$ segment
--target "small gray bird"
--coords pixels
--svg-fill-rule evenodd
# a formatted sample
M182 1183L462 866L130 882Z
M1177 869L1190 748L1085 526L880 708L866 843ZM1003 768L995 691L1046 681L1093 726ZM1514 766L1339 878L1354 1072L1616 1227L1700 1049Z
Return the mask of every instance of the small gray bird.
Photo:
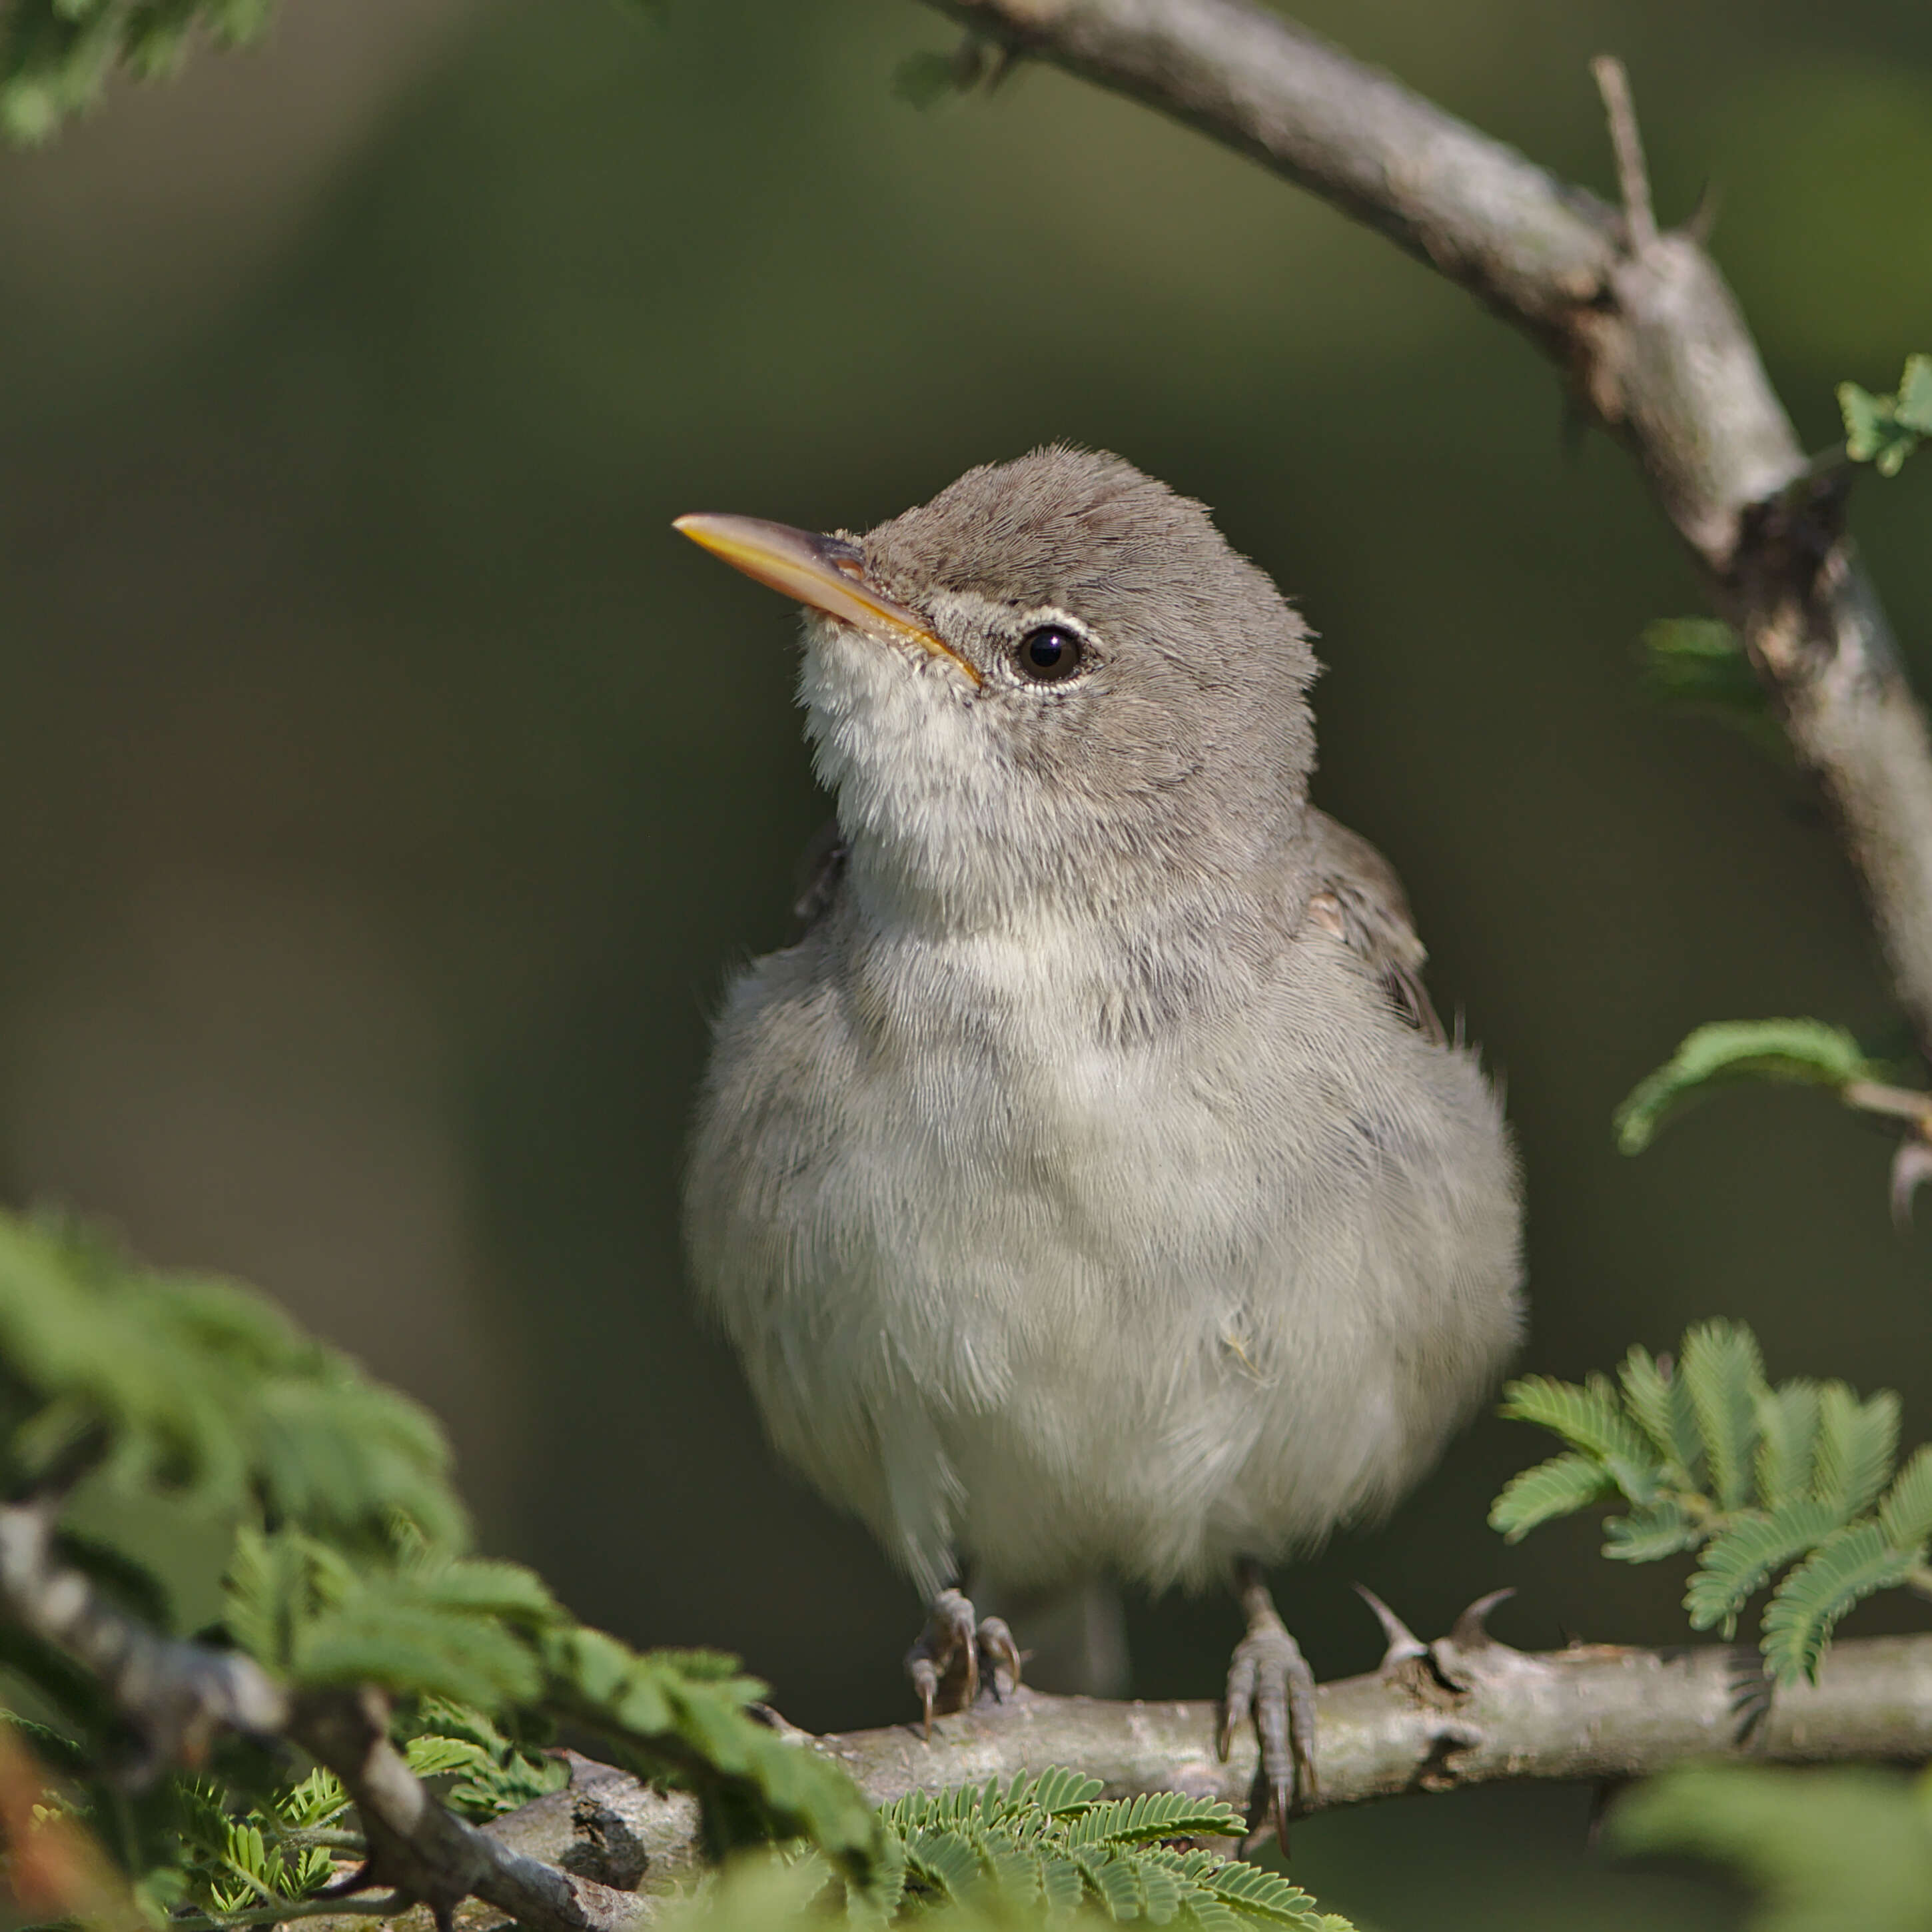
M1157 1588L1234 1579L1249 1624L1229 1674L1222 1746L1252 1717L1277 1826L1313 1778L1313 1678L1270 1598L1262 1568L1393 1506L1494 1382L1520 1328L1519 1183L1500 1106L1471 1051L1445 1041L1418 976L1425 956L1394 872L1370 846L1310 805L1315 661L1303 623L1264 574L1232 550L1202 508L1113 456L1058 446L970 472L934 499L862 536L821 536L738 516L686 516L679 530L807 608L800 694L819 777L836 797L838 836L814 886L806 934L738 978L721 1015L688 1172L686 1226L698 1281L740 1355L775 1445L830 1498L860 1514L933 1605L908 1664L928 1723L943 1690L973 1698L984 1670L1019 1670L1012 1633L954 1587L970 1561L976 1590L1046 1593L1104 1574Z

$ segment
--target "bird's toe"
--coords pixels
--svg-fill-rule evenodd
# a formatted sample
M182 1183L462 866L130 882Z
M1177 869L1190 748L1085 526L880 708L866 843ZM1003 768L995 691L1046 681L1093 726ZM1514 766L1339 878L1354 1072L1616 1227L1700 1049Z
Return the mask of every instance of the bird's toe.
M981 1622L964 1590L943 1590L935 1598L917 1642L906 1653L906 1671L926 1714L926 1736L933 1736L933 1718L945 1711L970 1710L980 1696L980 1654L989 1626L1005 1639L1006 1650L1012 1650L1012 1633L995 1616ZM1018 1683L1018 1652L1014 1651L1014 1683ZM999 1648L992 1648L991 1658L1004 1661Z
M1288 1822L1297 1805L1314 1797L1318 1789L1314 1754L1315 1682L1310 1668L1292 1636L1277 1624L1252 1628L1235 1648L1228 1675L1219 1745L1225 1760L1238 1732L1252 1720L1259 1746L1259 1802L1253 1822L1256 1835L1270 1822L1285 1847Z

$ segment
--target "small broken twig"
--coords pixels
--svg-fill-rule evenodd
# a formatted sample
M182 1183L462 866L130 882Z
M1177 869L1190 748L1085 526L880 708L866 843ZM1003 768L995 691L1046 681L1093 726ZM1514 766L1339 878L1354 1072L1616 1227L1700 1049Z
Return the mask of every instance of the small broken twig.
M1590 67L1604 106L1614 152L1630 253L1641 256L1654 248L1658 236L1649 180L1627 71L1619 58L1608 54L1596 56Z

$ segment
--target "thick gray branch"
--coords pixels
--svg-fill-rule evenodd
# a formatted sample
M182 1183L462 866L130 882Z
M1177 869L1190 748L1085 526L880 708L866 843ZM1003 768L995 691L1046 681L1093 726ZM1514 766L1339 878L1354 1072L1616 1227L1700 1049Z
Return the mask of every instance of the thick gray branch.
M1723 1646L1656 1652L1598 1646L1528 1654L1493 1640L1482 1624L1488 1598L1435 1644L1420 1644L1384 1611L1391 1647L1382 1671L1318 1689L1316 1745L1322 1788L1307 1810L1499 1780L1620 1779L1641 1776L1694 1755L1788 1763L1932 1758L1932 1636L1841 1642L1828 1653L1817 1683L1766 1696L1754 1653ZM471 1923L499 1914L541 1932L617 1932L649 1916L648 1896L691 1876L699 1862L698 1814L689 1796L659 1793L613 1768L574 1757L570 1786L482 1830L437 1804L389 1740L386 1700L366 1687L288 1693L246 1658L158 1637L56 1556L45 1508L0 1505L0 1610L92 1667L159 1760L202 1749L218 1726L290 1738L341 1778L357 1808L371 1852L366 1877L418 1899L445 1918L466 1899ZM1115 1794L1176 1788L1246 1806L1256 1766L1252 1738L1240 1738L1226 1764L1214 1752L1219 1707L1210 1703L1114 1702L1048 1696L1008 1687L970 1712L939 1720L929 1742L912 1725L793 1742L838 1762L874 1800L1064 1764L1100 1778Z
M1902 1004L1932 1047L1932 749L1881 612L1842 528L1843 478L1816 485L1730 290L1697 238L1686 232L1657 233L1646 204L1632 220L1288 20L1245 0L928 0L975 32L1160 109L1246 154L1382 232L1522 327L1564 369L1588 409L1636 453L1664 511L1702 563L1718 608L1736 622L1780 708L1796 752L1822 784L1865 891ZM1634 118L1627 116L1621 145L1634 152Z
M1624 1780L1698 1756L1787 1764L1923 1760L1932 1756L1932 1636L1846 1641L1828 1652L1817 1684L1779 1692L1766 1711L1755 1652L1711 1645L1663 1652L1596 1645L1532 1654L1490 1640L1467 1618L1456 1634L1430 1646L1398 1646L1383 1672L1332 1682L1318 1689L1317 1750L1322 1790L1307 1811L1498 1781ZM938 1722L928 1742L915 1724L796 1741L836 1759L875 1801L1064 1764L1100 1778L1115 1796L1174 1788L1247 1806L1256 1765L1252 1738L1240 1740L1226 1765L1214 1752L1220 1707L1208 1702L1112 1702L1022 1693ZM620 1844L650 1892L689 1876L697 1862L695 1808L688 1799L655 1792L618 1772L577 1760L570 1788L500 1821L492 1832L544 1861L593 1867L608 1845Z

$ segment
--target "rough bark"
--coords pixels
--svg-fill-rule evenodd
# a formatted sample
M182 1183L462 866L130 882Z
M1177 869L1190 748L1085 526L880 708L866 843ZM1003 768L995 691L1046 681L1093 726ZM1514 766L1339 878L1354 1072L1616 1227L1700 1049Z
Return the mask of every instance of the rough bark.
M1300 1815L1397 1796L1503 1781L1622 1780L1697 1756L1786 1764L1923 1760L1932 1756L1932 1637L1860 1639L1834 1646L1816 1682L1767 1696L1755 1652L1711 1644L1661 1651L1594 1645L1527 1654L1488 1638L1478 1616L1431 1646L1398 1640L1381 1672L1324 1684L1317 1690L1320 1794ZM796 1741L840 1762L874 1801L1066 1764L1102 1779L1112 1796L1174 1789L1247 1805L1257 1766L1252 1737L1240 1739L1225 1764L1215 1754L1220 1706L1212 1702L1115 1702L1022 1692L937 1722L929 1742L914 1724ZM500 1820L490 1832L533 1858L658 1890L689 1876L697 1867L695 1807L687 1797L656 1792L611 1768L577 1759L571 1787Z

